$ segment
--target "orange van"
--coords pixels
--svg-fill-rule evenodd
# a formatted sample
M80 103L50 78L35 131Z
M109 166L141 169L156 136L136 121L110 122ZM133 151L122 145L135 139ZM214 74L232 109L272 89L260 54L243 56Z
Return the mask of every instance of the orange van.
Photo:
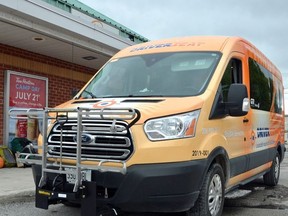
M37 115L44 119L42 138L39 138L39 156L43 159L37 162L35 155L28 155L25 160L34 163L33 172L37 187L36 194L36 207L47 209L49 205L57 203L82 204L82 215L89 216L95 215L101 206L109 206L112 213L117 211L126 212L186 212L190 215L207 215L218 216L222 214L225 193L262 176L266 185L273 186L278 184L280 172L280 164L284 157L284 110L283 87L281 73L257 48L247 41L238 37L198 36L153 41L125 48L110 59L83 88L73 99L55 108L47 108L43 111L39 110L29 110L28 117Z

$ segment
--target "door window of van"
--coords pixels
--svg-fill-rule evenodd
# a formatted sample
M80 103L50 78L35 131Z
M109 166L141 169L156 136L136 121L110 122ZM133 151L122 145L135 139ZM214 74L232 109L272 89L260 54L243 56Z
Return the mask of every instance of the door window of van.
M170 53L164 53L141 55L115 59L107 63L96 75L81 94L82 98L101 97L101 98L110 97L158 97L193 96L201 94L205 89L219 61L221 54L217 52L174 52Z
M226 68L219 86L217 91L209 118L212 119L221 118L226 116L227 114L225 103L226 102L228 101L228 92L231 84L236 83L242 83L242 61L238 59L234 58L232 58L229 62Z
M227 102L228 92L230 85L234 83L242 83L242 62L239 60L234 58L232 59L231 59L227 66L222 79L221 82L220 87L222 92L221 93L223 98L223 102Z

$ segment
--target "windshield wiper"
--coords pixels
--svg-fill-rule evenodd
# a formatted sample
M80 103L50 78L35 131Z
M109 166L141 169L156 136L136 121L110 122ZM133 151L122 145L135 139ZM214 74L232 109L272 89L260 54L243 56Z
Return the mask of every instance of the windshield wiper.
M126 97L166 97L163 95L129 95Z
M163 95L134 95L130 94L132 95L114 95L100 96L97 98L131 98L136 97L134 98L144 97L142 98L149 97L167 97Z
M93 98L97 98L98 97L91 92L86 90L84 90L82 91L88 94Z

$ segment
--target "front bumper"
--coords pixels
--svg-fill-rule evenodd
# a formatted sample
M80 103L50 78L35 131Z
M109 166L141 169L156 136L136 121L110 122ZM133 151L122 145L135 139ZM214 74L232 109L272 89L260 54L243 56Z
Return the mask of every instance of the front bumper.
M207 167L206 160L196 160L194 161L157 164L135 165L129 167L126 174L114 173L109 172L103 173L96 171L92 171L92 181L96 186L96 191L86 191L90 196L92 195L96 201L93 205L100 207L107 205L126 211L133 212L176 212L185 211L191 208L198 197L200 188L201 188L204 174ZM55 191L68 193L72 192L73 185L65 182L65 175L63 184L56 188L52 184L57 174L47 173L47 183L42 190ZM69 196L65 198L57 197L57 201L53 202L53 197L50 198L51 204L60 201L78 202L80 203L83 196L79 195ZM37 185L41 176L41 165L33 165L33 171L34 179Z

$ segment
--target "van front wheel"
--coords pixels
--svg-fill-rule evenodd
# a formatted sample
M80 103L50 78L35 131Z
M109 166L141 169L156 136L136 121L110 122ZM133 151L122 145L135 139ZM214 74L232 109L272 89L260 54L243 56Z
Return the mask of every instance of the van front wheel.
M224 202L224 176L222 168L219 164L213 164L209 170L204 181L198 198L194 205L194 206L187 214L192 216L196 215L201 216L205 215L210 216L218 216L222 215L222 213Z
M280 156L278 152L277 152L275 157L272 163L272 165L269 172L264 175L263 178L265 184L269 186L276 186L278 183L280 175Z

